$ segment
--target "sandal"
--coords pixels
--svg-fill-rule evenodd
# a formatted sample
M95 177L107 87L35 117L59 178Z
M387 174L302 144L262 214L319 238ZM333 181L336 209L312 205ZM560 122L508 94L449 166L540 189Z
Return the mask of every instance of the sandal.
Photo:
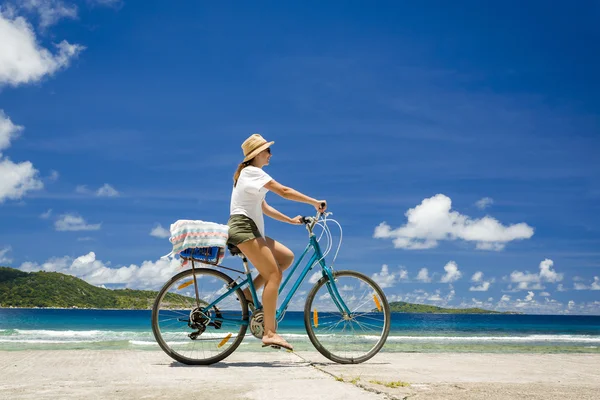
M267 343L263 342L262 347L271 347L275 349L279 349L283 348L291 352L293 352L293 346L288 343L282 339L283 340L277 340L270 343Z

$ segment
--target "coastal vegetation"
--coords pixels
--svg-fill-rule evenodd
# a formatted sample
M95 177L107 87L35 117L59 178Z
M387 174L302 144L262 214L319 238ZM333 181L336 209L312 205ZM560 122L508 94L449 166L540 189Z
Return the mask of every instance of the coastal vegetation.
M145 290L119 289L109 289L95 286L73 276L55 272L24 272L10 267L0 267L0 307L33 307L76 308L121 309L150 309L157 295L157 291ZM487 314L499 312L476 308L460 309L444 308L435 306L402 302L390 302L391 312L414 313L476 314ZM174 308L188 304L190 299L183 296L169 293L165 298L171 303Z
M115 289L115 290L97 287L73 276L55 272L25 272L12 268L0 267L0 307L22 307L87 308L112 309L150 309L158 292L147 290ZM174 306L189 304L189 298L169 293L166 297Z
M444 308L436 306L410 303L399 301L390 303L390 308L392 312L412 313L445 314L507 314L504 312L492 311L479 308L453 309L455 308Z

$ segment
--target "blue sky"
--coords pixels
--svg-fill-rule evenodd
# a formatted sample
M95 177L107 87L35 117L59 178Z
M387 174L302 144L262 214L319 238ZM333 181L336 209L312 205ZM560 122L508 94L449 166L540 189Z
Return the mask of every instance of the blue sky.
M255 131L276 142L268 171L276 180L314 197L325 198L345 231L336 269L358 269L380 281L390 299L454 307L472 306L537 313L600 314L600 81L596 72L600 69L600 4L596 1L562 2L549 7L545 1L453 4L437 1L402 4L395 2L261 2L260 6L229 2L166 2L30 0L0 2L0 263L29 271L44 269L74 274L98 285L156 289L174 270L161 256L171 251L163 230L178 219L199 219L227 223L233 170L242 157L240 143ZM266 232L299 253L307 238L303 228L266 220ZM268 202L288 215L312 214L311 207L268 195ZM238 266L238 259L225 259L225 265Z

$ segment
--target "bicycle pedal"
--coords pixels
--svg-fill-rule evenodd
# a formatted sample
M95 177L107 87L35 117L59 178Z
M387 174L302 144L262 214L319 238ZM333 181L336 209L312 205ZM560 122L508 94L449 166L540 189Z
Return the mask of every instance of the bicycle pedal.
M262 345L263 349L265 347L270 347L277 350L282 350L282 349L288 352L292 352L294 351L287 348L283 348L282 346L276 345Z

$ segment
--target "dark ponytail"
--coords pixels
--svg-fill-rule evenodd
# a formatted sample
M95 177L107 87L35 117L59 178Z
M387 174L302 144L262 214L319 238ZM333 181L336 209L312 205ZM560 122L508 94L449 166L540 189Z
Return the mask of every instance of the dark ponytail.
M239 164L234 174L233 178L234 184L234 188L236 185L242 170L251 164L251 160L248 161L244 162L243 162Z

